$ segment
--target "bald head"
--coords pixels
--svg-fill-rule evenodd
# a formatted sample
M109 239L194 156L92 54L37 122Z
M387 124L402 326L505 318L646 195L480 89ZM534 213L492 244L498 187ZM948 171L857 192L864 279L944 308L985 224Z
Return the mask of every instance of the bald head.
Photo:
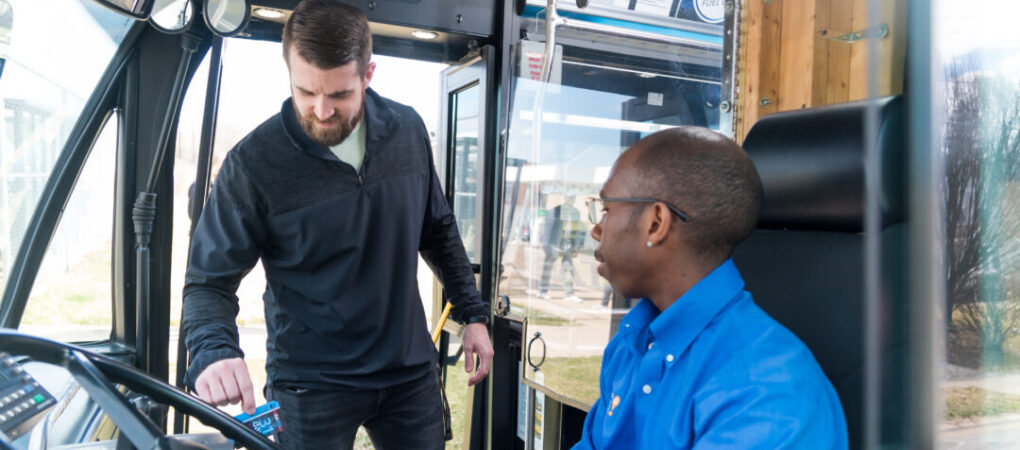
M634 193L670 202L691 217L691 222L675 221L673 226L683 227L683 241L694 254L713 264L728 258L736 245L747 237L756 224L762 200L762 186L757 172L751 160L741 147L725 136L702 127L678 127L657 132L635 143L621 158L631 161L634 175L628 182Z

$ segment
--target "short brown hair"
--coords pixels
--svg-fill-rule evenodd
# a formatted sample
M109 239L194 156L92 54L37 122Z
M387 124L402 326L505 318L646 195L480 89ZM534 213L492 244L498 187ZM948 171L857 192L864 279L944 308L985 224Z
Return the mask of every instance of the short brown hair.
M757 223L763 197L763 189L755 166L744 150L728 137L703 127L684 126L664 130L653 134L634 144L640 151L635 165L637 176L634 196L652 197L668 201L691 216L692 220L682 225L687 246L698 255L711 259L724 259L730 256L734 247L748 236Z
M321 69L330 69L342 66L354 61L358 62L358 73L364 76L370 62L372 51L372 37L365 14L357 8L337 0L303 0L294 9L284 28L282 36L283 55L288 64L291 47L296 49L298 55L313 65Z

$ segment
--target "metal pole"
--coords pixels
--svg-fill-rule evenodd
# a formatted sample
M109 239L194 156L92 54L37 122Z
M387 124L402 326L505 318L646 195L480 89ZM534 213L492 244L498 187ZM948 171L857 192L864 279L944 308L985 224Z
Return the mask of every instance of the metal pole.
M146 190L138 193L132 212L136 244L136 326L135 347L138 367L148 370L149 366L148 335L150 275L150 253L149 249L156 212L156 200L155 187L169 144L170 136L183 94L184 84L192 53L197 49L200 42L198 38L186 33L181 35L181 45L184 50L177 69L157 143L158 147L149 177Z

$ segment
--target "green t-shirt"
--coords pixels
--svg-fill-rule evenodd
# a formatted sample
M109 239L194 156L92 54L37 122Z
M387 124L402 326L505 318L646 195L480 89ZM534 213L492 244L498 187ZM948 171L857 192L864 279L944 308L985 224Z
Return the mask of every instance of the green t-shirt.
M349 136L337 145L330 147L330 149L340 160L349 164L359 173L363 162L366 150L366 143L363 122L365 120L361 120Z

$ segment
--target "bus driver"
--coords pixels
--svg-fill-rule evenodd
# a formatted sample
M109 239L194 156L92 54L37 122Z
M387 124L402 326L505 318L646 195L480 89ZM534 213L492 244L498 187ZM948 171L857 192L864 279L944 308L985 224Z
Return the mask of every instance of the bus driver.
M604 350L600 380L600 396L587 415L581 440L574 448L664 449L669 448L786 448L845 449L848 445L846 426L838 396L805 344L755 305L730 257L735 245L747 237L757 222L762 196L761 181L750 159L738 145L721 134L700 127L680 127L657 132L637 142L618 158L598 198L589 203L589 217L596 225L590 233L600 246L595 250L599 273L624 297L643 299L622 319L619 331Z

